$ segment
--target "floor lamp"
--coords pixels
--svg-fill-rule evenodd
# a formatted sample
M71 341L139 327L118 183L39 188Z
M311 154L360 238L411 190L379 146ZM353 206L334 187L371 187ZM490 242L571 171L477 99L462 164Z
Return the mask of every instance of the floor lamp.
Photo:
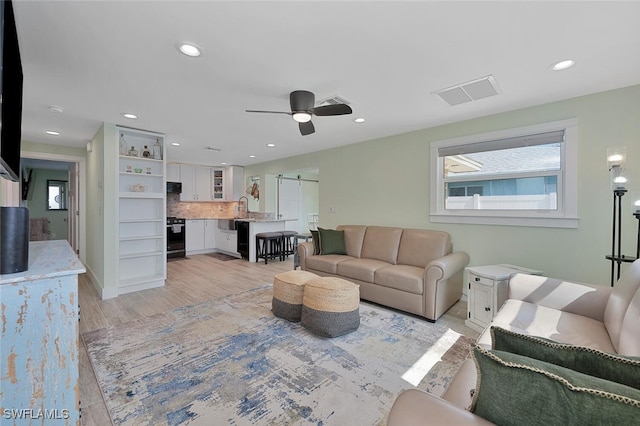
M621 270L621 264L624 262L632 262L637 258L639 253L636 253L636 257L624 256L621 251L622 229L622 198L627 192L628 178L627 180L625 171L626 155L626 147L614 147L607 149L607 161L611 177L611 181L613 193L612 244L611 254L605 257L611 261L611 286L613 287L616 281L620 278ZM640 228L638 229L639 235L637 251L640 249ZM640 219L640 211L633 215Z

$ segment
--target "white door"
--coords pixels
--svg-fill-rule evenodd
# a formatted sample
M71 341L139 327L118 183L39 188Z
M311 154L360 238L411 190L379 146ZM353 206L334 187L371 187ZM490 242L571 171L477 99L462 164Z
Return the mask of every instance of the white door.
M278 190L278 220L299 220L300 192L300 181L288 179L279 179Z
M70 163L69 170L68 193L68 241L75 253L78 253L78 225L79 203L78 197L79 179L79 168L77 163Z

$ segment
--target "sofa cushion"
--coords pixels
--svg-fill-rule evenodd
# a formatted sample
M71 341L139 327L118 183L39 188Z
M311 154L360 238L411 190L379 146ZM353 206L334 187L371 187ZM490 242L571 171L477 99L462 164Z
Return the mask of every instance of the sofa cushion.
M312 233L313 249L313 255L319 255L320 253L320 245L319 234L318 230L310 230L311 235Z
M508 299L502 306L492 321L492 325L523 334L539 336L559 342L590 347L605 352L611 353L616 352L611 343L608 332L602 322L580 315L559 311L559 310L514 299ZM486 329L480 337L478 343L490 349L492 343L490 330Z
M640 389L640 358L626 357L615 354L607 353L586 347L559 343L551 340L533 336L524 335L503 329L492 325L491 330L493 345L493 349L517 354L554 364L596 377Z
M393 264L397 264L398 249L403 228L369 226L366 230L362 248L361 257L364 258L379 260Z
M424 268L406 265L391 265L380 268L375 271L374 282L378 285L416 294L422 294L424 289Z
M344 231L332 230L330 229L318 228L320 244L320 254L323 255L334 254L345 255L347 254L345 246Z
M347 252L349 256L357 257L361 257L361 252L365 233L368 226L362 225L340 225L335 229L344 231L345 245Z
M341 276L370 283L374 283L374 275L377 270L386 266L389 266L389 263L377 260L364 258L356 259L346 260L337 264L337 273Z
M345 255L325 255L321 256L310 256L305 259L305 268L309 270L317 271L326 273L335 274L337 273L337 265L341 262L353 259L353 257Z
M640 324L640 289L634 295L625 315L620 332L620 337L618 347L618 353L633 356L640 356L640 338L638 338L638 324Z
M489 351L476 346L473 350L474 359L478 368L478 385L474 395L471 411L480 416L497 424L508 425L522 424L525 420L537 424L631 424L637 422L640 405L640 390L628 386L594 377L559 366L519 355L500 351Z
M622 331L626 316L629 315L636 321L640 318L640 299L638 295L640 291L640 260L637 260L631 264L620 278L614 287L608 300L604 315L604 322L609 333L616 352L632 355L640 355L635 351L640 351L640 339L630 339L630 341L635 343L635 347L625 349L624 351L620 350L621 341L620 336ZM633 328L630 334L637 333L637 322L626 323ZM634 305L629 309L635 296L636 297Z
M402 234L398 251L397 263L399 264L415 266L424 268L431 261L442 257L451 252L450 236L447 232L415 229L404 229Z

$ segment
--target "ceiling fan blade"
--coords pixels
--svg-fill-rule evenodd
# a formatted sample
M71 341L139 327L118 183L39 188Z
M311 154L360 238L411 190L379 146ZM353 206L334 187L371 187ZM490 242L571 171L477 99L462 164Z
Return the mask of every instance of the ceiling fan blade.
M313 108L315 101L315 95L311 92L302 90L298 90L290 93L290 101L291 111L295 112L298 111L309 111Z
M264 113L281 114L292 115L292 113L291 112L279 111L258 110L245 110L245 112L256 113Z
M302 123L299 123L299 128L302 135L307 135L311 134L315 132L314 124L310 121Z
M311 109L312 114L319 116L333 116L351 114L353 110L348 105L344 104L336 104L334 105L329 105L317 107Z

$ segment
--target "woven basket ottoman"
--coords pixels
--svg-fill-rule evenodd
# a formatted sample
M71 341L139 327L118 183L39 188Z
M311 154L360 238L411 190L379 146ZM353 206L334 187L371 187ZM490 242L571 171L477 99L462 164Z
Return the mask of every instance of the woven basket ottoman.
M337 337L357 330L360 324L359 307L359 285L337 277L319 277L306 282L304 289L301 323L312 332L323 337Z
M275 316L294 322L299 322L301 318L303 295L305 283L314 278L319 278L319 276L310 272L299 270L294 270L278 274L274 277L272 307L272 311Z

